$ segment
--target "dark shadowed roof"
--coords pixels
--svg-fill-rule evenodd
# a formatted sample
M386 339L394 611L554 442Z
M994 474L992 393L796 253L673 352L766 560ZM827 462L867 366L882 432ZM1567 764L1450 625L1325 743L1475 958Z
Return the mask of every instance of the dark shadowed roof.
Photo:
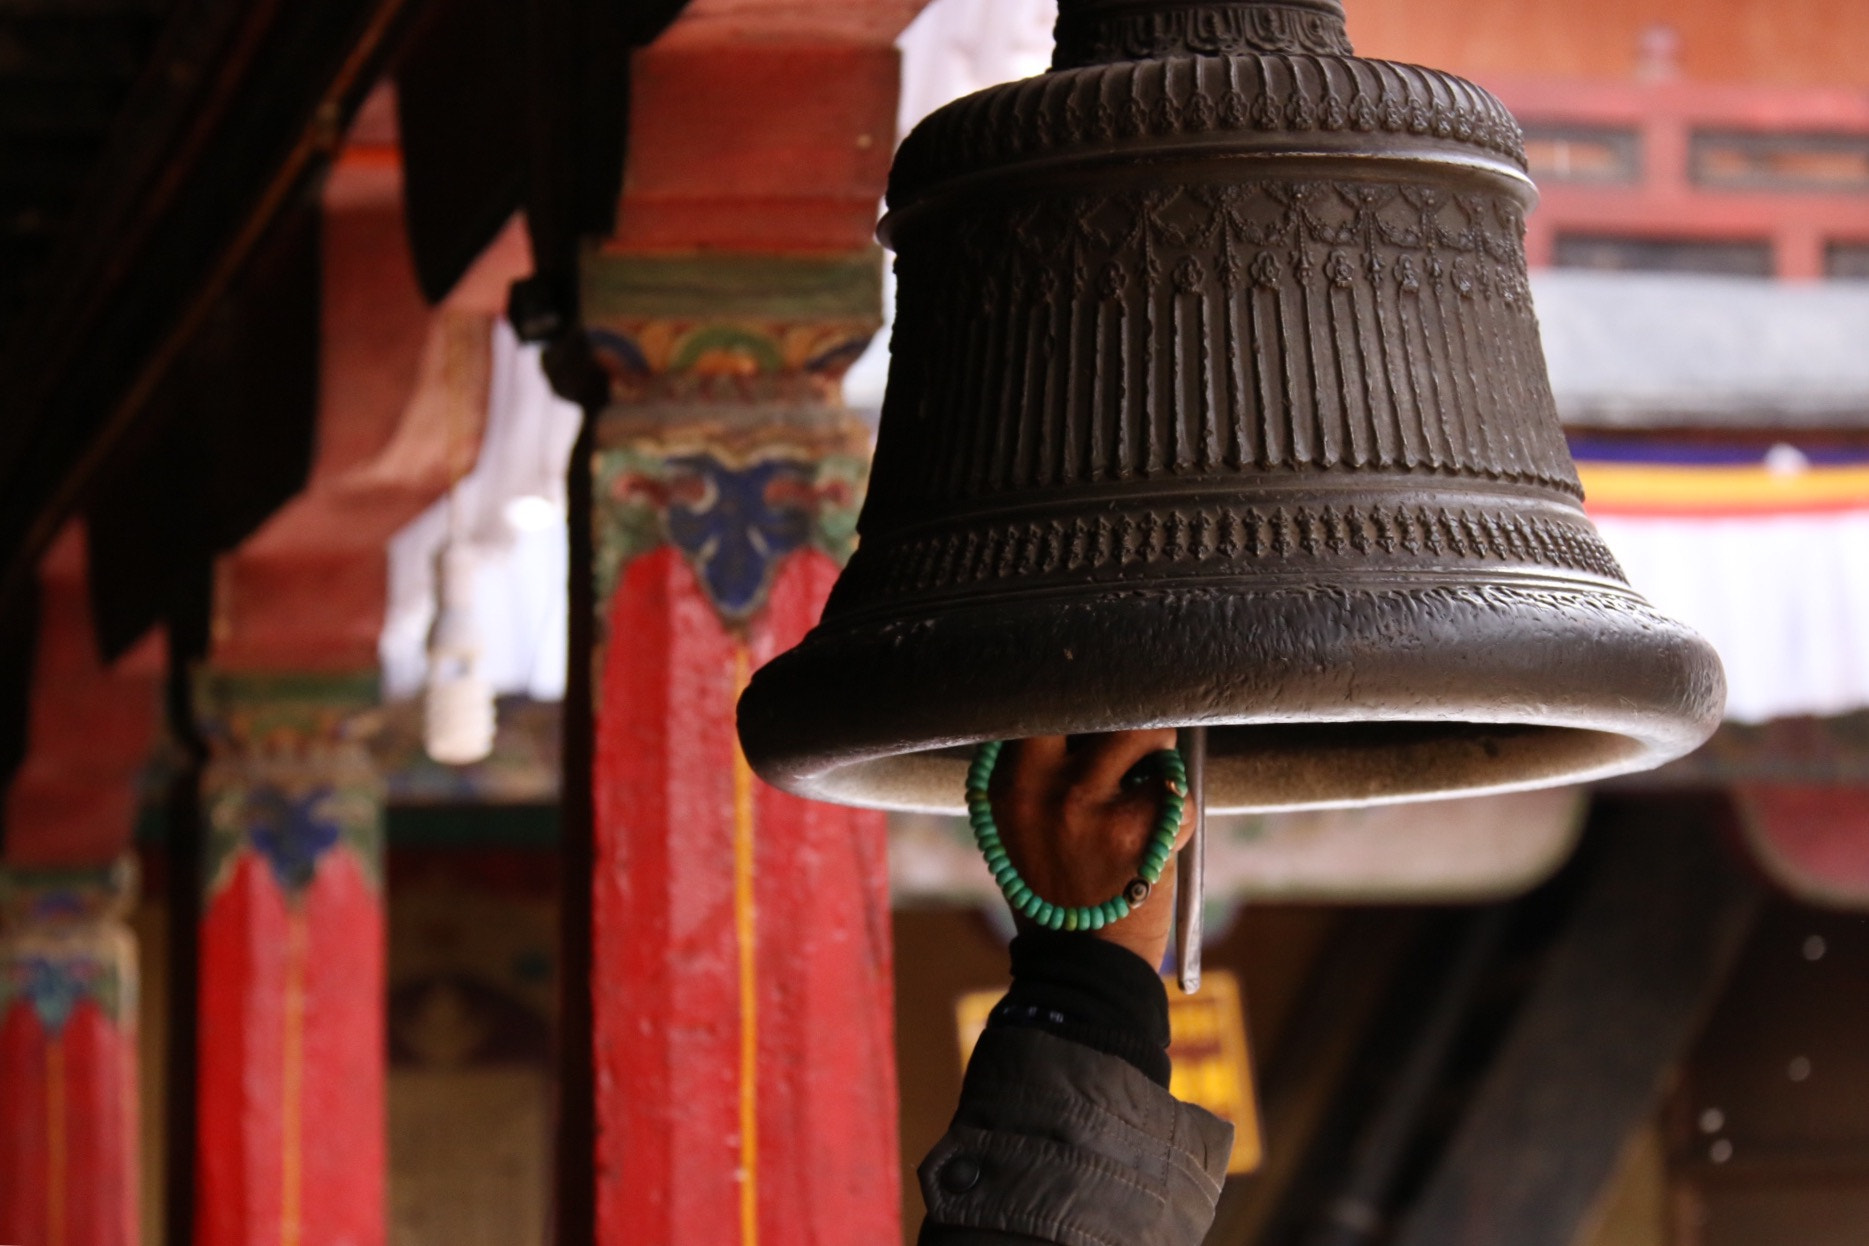
M145 65L172 6L172 0L0 0L0 291L0 345L8 339L18 317L30 314L29 294L93 175L112 127Z

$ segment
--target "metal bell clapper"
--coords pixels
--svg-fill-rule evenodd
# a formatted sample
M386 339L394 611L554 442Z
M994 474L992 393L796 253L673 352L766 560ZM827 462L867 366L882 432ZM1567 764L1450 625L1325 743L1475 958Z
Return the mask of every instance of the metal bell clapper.
M1176 860L1176 911L1174 928L1178 986L1187 995L1198 991L1201 981L1206 823L1205 777L1207 746L1207 727L1197 726L1180 729L1176 743L1186 766L1191 791L1183 813L1191 820L1191 835Z
M1515 121L1483 88L1431 69L1354 57L1338 0L1061 0L1053 70L953 102L920 124L897 153L881 235L897 253L899 300L892 363L859 545L814 631L755 675L739 707L744 753L761 776L800 795L870 806L959 811L971 745L980 740L1161 726L1206 728L1203 795L1214 810L1314 807L1504 791L1588 780L1653 766L1697 747L1719 722L1725 682L1713 649L1632 591L1589 519L1549 388L1525 269L1522 220L1535 201Z

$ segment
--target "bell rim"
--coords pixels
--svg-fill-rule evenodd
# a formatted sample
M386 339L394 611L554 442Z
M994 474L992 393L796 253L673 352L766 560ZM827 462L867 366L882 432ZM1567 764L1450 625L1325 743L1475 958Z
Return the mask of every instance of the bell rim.
M962 812L966 747L983 739L1188 725L1302 733L1343 726L1343 734L1439 726L1360 755L1377 782L1329 795L1310 790L1247 800L1231 794L1224 749L1209 763L1221 779L1209 802L1216 812L1295 810L1456 798L1587 782L1652 768L1698 748L1720 723L1725 680L1712 645L1631 593L1583 583L1574 589L1500 582L1453 590L1443 585L1399 589L1129 590L1084 594L1076 602L989 603L901 618L892 625L821 629L755 673L738 710L747 762L763 779L794 794L843 804L938 813ZM1260 651L1284 655L1257 670L1217 670L1213 631L1197 637L1198 621L1249 618L1261 629ZM1275 745L1254 763L1325 766L1344 754L1337 744L1280 750ZM1149 664L1139 661L1133 620L1165 609L1179 624L1149 640ZM1074 634L1075 648L1042 657L1058 630L1097 616L1106 626ZM1028 648L960 661L966 650L1015 636L1025 626ZM1456 781L1407 786L1425 765L1467 767ZM1114 683L1097 696L1085 696L1086 669ZM1233 701L1201 707L1199 699L1230 683ZM1254 648L1235 644L1234 660L1252 666ZM1397 624L1408 618L1407 642L1396 644Z

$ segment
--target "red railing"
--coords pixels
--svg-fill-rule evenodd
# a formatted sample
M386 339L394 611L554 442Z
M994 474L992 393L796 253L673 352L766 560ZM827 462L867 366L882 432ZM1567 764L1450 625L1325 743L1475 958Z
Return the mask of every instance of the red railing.
M1712 85L1679 81L1493 80L1485 83L1503 98L1523 124L1543 202L1528 224L1528 253L1533 266L1548 266L1594 241L1640 245L1751 244L1761 250L1763 271L1787 280L1869 275L1869 94L1847 90Z

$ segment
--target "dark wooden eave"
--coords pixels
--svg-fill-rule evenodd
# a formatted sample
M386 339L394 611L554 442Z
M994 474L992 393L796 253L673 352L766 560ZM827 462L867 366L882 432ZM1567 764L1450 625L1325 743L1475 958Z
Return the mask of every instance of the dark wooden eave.
M0 608L9 610L29 589L38 557L112 455L135 448L151 394L279 214L311 190L400 30L424 0L175 0L139 68L127 43L119 60L137 73L84 176L85 188L59 222L52 251L19 278L16 309L0 345ZM79 11L155 10L156 0L80 0ZM29 10L53 7L38 0L0 0L0 17L21 20ZM44 65L25 53L22 66Z
M0 151L7 154L0 166L0 343L23 310L30 278L44 266L70 219L109 138L114 123L146 63L169 12L172 0L0 0Z

